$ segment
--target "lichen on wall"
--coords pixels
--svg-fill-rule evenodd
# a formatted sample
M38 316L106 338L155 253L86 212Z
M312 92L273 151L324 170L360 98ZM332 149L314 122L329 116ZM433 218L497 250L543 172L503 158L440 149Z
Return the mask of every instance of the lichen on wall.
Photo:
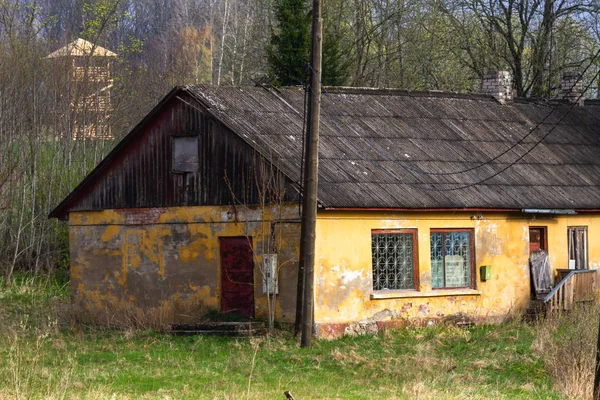
M219 237L252 237L254 255L255 309L257 318L267 314L267 301L262 292L261 254L275 249L279 254L280 293L275 304L277 319L290 321L294 319L296 281L300 226L296 206L285 205L271 208L193 207L180 207L157 209L136 209L75 212L70 214L70 235L72 299L81 319L104 324L125 324L134 322L146 325L159 325L196 321L208 310L220 310L220 266ZM275 246L271 243L273 230L279 240Z

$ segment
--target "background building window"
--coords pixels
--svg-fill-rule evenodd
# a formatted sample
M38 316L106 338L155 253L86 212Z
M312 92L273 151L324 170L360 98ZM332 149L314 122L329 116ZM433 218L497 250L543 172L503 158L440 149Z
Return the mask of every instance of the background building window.
M448 288L473 287L473 270L474 266L472 236L472 231L468 230L432 230L430 235L431 239L431 263L432 285L433 289Z
M383 290L416 289L418 285L417 258L416 230L377 230L372 232L372 252L373 290Z
M570 269L588 269L587 260L587 226L578 226L576 227L568 227L569 266Z
M199 156L198 155L199 150L198 147L198 136L183 136L181 137L173 137L173 172L194 172L198 171Z

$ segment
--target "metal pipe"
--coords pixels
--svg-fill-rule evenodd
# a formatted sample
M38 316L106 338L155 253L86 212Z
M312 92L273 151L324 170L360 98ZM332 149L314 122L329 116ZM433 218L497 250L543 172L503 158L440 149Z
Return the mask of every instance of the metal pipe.
M523 213L530 214L545 214L566 215L574 215L578 212L573 209L523 209L521 210Z

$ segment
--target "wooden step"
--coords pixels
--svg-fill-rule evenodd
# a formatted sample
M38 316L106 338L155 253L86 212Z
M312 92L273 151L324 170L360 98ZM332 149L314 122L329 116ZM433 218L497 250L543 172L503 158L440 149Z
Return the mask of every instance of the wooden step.
M547 310L547 304L540 300L532 299L530 302L525 314L524 319L529 322L535 322L542 318L546 316Z
M264 335L266 331L265 324L262 322L204 322L196 324L175 324L171 326L171 333L175 335L182 336L196 335L200 334L205 335L221 336L240 337L259 336Z

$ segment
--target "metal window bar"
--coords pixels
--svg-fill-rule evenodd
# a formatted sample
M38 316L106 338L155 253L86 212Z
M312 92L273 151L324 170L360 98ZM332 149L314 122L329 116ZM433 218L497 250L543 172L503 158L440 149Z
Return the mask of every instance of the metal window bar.
M391 290L414 289L415 285L414 268L415 256L414 233L372 233L372 252L373 286L373 290Z

